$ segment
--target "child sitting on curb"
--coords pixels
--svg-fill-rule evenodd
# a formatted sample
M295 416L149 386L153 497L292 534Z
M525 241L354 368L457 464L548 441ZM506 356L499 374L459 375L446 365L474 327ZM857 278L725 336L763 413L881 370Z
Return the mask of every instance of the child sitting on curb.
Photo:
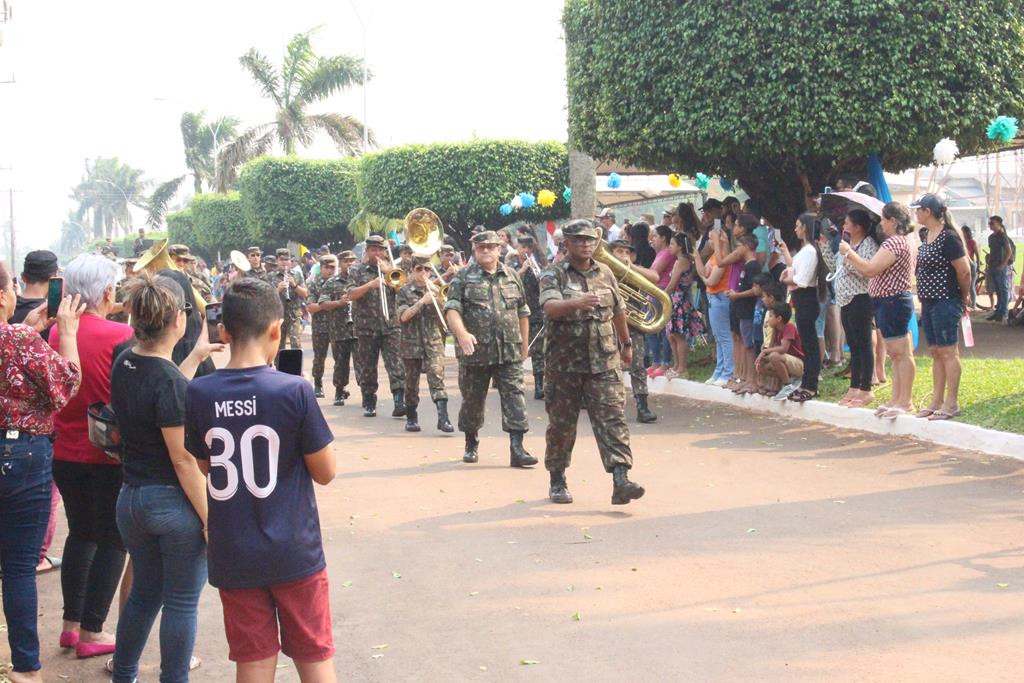
M782 387L773 398L780 401L784 400L799 387L803 369L804 352L796 326L791 321L792 312L787 304L776 303L768 310L767 319L772 331L772 345L764 347L754 363L758 370L760 386L765 387L768 380L773 380L780 383Z

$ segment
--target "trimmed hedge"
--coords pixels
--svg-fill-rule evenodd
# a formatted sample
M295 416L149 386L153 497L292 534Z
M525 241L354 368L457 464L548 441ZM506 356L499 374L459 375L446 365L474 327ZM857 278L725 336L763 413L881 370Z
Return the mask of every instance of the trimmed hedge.
M599 159L611 159L665 172L704 173L739 180L744 190L763 203L778 227L788 227L805 205L805 189L820 190L842 171L864 172L868 153L879 153L885 168L895 171L931 161L933 146L943 137L955 138L964 155L995 148L985 137L986 126L998 114L1021 117L1024 112L1024 3L1020 0L978 0L973 2L872 0L751 0L737 4L689 0L567 0L563 17L567 51L569 134L574 146Z
M170 244L184 244L189 246L193 249L198 248L198 240L193 219L191 208L186 208L167 214L165 218L167 228L166 233Z
M223 258L231 250L245 250L254 240L242 210L242 201L238 192L232 192L227 194L209 193L198 195L193 198L189 208L194 226L195 244L199 249L213 255L220 251Z
M288 239L300 242L310 247L341 240L344 227L358 211L357 189L358 161L354 159L314 160L291 157L262 157L245 164L239 182L244 214L258 243L282 246Z
M557 142L537 142L490 140L396 147L362 157L359 191L361 205L370 213L401 219L413 208L429 207L444 221L461 231L481 223L495 229L522 219L539 220L569 216L569 205L560 197L568 180L568 155L565 145ZM521 191L536 195L542 189L552 190L558 198L553 207L545 210L538 205L532 209L516 211L510 216L500 216L499 207Z

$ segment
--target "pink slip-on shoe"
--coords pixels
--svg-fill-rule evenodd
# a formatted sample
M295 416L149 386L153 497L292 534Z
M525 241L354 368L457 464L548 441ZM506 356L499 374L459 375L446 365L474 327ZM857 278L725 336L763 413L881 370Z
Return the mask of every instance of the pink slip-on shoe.
M59 642L60 649L68 649L75 648L79 642L80 634L75 631L62 631L60 635Z
M649 375L651 378L663 376L667 373L664 367L659 366Z
M103 655L112 654L115 650L115 643L95 643L79 641L76 647L76 656L79 658L88 658Z

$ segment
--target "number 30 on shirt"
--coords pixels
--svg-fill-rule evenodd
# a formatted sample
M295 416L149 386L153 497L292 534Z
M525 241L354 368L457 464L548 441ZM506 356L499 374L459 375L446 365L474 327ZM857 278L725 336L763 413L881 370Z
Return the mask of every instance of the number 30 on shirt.
M243 433L239 440L242 479L249 492L257 498L267 498L276 487L280 441L277 431L267 426L258 424L250 427ZM212 477L208 478L208 491L213 500L224 501L233 497L238 490L239 480L238 468L232 460L236 446L234 437L229 430L219 427L215 427L208 430L205 436L207 447L212 449L214 439L223 443L223 451L218 455L210 455L210 467L223 467L226 477L226 483L223 488L215 488ZM255 477L253 441L259 437L267 441L267 449L269 480L263 487L257 484Z

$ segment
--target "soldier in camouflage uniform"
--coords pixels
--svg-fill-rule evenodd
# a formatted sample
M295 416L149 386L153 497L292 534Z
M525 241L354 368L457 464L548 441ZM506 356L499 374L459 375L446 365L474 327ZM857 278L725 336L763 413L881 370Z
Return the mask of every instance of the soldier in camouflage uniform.
M346 390L349 379L351 360L356 341L352 312L352 305L347 295L350 283L350 269L356 260L354 253L347 250L338 255L338 273L325 281L317 299L318 309L327 312L329 334L334 360L333 382L335 389L334 405L343 406L350 393Z
M444 352L446 332L434 306L438 291L437 286L429 281L430 260L426 258L415 258L412 267L412 273L408 282L399 292L397 298L397 311L401 324L401 342L400 351L405 369L406 431L415 432L421 431L418 424L419 382L421 372L425 371L431 398L435 404L438 416L437 428L443 432L449 433L454 431L448 416L447 406L448 398L444 384Z
M318 399L324 397L322 382L326 357L331 344L330 311L322 307L319 302L326 282L336 275L338 263L336 257L332 255L321 256L319 274L311 278L307 284L308 296L308 302L307 308L311 316L311 333L314 356L312 367L315 395Z
M252 246L247 249L246 254L251 267L249 271L242 271L238 277L244 278L248 277L265 280L267 279L267 270L264 268L261 249L257 246Z
M388 315L386 320L382 306L378 272L384 275L391 266L387 256L387 241L380 235L370 235L365 241L367 261L351 269L348 294L353 304L353 314L357 339L354 360L363 400L364 416L375 417L378 385L378 359L383 355L394 402L393 417L403 417L406 413L404 398L404 368L399 353L400 331L395 301L395 291L389 286L384 286Z
M184 265L183 270L188 278L193 288L203 299L207 303L212 303L214 300L212 287L208 280L196 269L196 257L190 253L186 253L180 257Z
M288 248L281 248L276 250L276 257L278 269L268 273L267 282L277 289L284 309L284 319L279 347L279 351L286 348L286 340L293 349L302 349L301 341L295 331L297 325L301 325L301 310L302 300L307 297L308 291L303 285L297 282L291 272L291 256Z
M540 281L540 299L546 318L546 364L548 374L545 399L549 420L546 436L545 466L550 472L549 498L555 503L572 503L565 479L565 470L570 464L581 403L585 404L604 467L614 477L612 504L625 504L644 495L644 488L628 480L627 474L633 463L624 411L624 389L619 368L631 364L632 357L624 306L619 294L617 281L609 268L591 258L601 232L586 220L576 220L562 228L567 247L567 258L545 270Z
M475 262L458 272L450 284L445 312L449 327L456 340L456 350L459 361L459 384L463 399L458 420L459 430L465 433L466 446L463 460L468 463L478 462L478 433L484 419L485 401L490 381L495 379L500 396L502 411L502 429L510 434L510 463L514 468L535 465L538 461L523 448L523 437L528 428L523 391L523 359L526 353L529 311L521 282L513 270L500 262L501 243L495 231L485 230L472 236Z
M654 423L658 417L648 408L648 378L644 367L645 345L645 335L630 326L629 331L632 344L632 361L629 371L632 389L637 407L637 421L641 423ZM628 240L617 240L611 244L612 255L624 263L631 264L633 270L650 281L656 283L659 275L654 270L635 265L635 249Z
M540 335L544 324L544 315L539 303L539 273L547 261L542 262L537 254L536 243L533 237L523 235L517 238L516 252L509 255L507 262L509 266L515 269L523 284L530 312L529 325L529 351L534 379L534 399L544 399L544 342Z

